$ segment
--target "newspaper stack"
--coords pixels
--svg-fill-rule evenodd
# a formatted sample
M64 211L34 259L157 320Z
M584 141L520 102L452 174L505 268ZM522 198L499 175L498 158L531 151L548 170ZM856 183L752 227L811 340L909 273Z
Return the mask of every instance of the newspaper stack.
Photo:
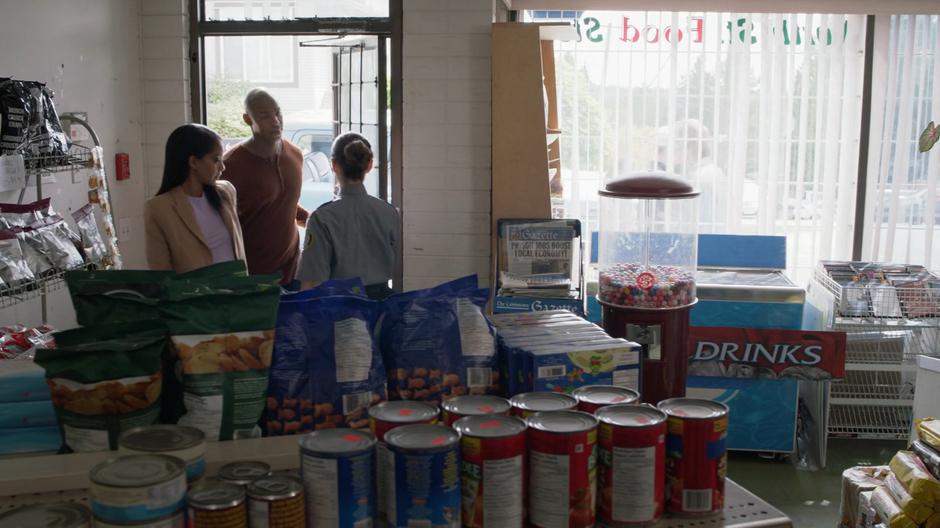
M572 288L572 265L574 254L575 230L570 226L557 223L512 224L506 227L507 259L507 269L500 271L500 296L524 296L550 298L578 298L578 292Z

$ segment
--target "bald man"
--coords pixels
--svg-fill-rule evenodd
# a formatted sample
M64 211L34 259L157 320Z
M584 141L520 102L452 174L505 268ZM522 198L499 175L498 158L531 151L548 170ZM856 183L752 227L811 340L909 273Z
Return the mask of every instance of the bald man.
M248 267L251 274L281 273L281 285L296 290L294 279L299 256L298 225L304 226L309 214L299 204L302 182L303 155L299 148L281 137L283 120L278 102L264 89L253 89L245 96L243 121L251 127L252 137L229 150L224 157L226 169L222 176L236 187L238 212L243 232Z

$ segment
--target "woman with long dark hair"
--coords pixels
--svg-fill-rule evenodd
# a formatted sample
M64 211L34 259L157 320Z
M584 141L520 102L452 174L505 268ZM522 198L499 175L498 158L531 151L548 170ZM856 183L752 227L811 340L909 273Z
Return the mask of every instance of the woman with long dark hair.
M368 195L363 183L365 176L373 167L373 153L369 141L360 134L348 132L336 138L332 145L332 167L341 189L339 199L321 206L308 218L305 243L297 276L305 289L330 279L361 278L366 286L366 292L370 298L382 299L392 292L388 285L394 274L400 245L400 216L395 208L381 199Z
M157 270L172 270L180 273L230 260L246 260L237 210L235 189L230 183L218 179L224 169L221 138L210 128L196 124L186 124L175 129L167 139L162 184L156 196L147 201L144 212L146 236L146 251L149 268Z

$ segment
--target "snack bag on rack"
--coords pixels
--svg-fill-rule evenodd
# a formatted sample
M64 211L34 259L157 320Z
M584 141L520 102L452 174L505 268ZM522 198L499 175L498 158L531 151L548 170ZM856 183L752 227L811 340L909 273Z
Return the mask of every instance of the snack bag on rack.
M54 272L54 267L48 257L35 248L42 244L36 231L31 228L25 228L15 227L10 230L17 235L26 263L35 277L42 277Z
M166 331L161 325L146 321L142 322L92 326L59 332L55 335L56 349L38 349L35 362L45 369L45 375L63 434L65 446L76 452L100 451L117 448L117 440L121 432L132 428L156 423L159 417L162 377L161 358L167 344Z
M43 212L49 212L51 200L49 197L26 204L0 203L0 223L6 228L15 228L13 227L25 228L37 221L42 219L46 216Z
M3 77L0 81L0 154L22 153L26 148L28 136L30 117L30 103L28 95L22 82Z
M879 487L874 490L872 496L872 506L875 511L878 518L884 523L887 528L917 528L917 524L904 513L888 491L886 487Z
M368 298L348 295L336 296L317 296L298 299L286 294L280 304L264 424L267 435L291 434L338 427L369 428L368 407L386 399L386 376L377 344L373 339L375 323L379 313L379 303Z
M35 277L25 257L17 234L10 230L0 230L0 280L5 287L12 288L34 280Z
M893 473L889 473L885 482L885 486L895 502L909 518L919 525L927 520L933 513L933 508L916 499L913 498L904 486Z
M157 308L157 301L164 296L164 281L173 276L173 272L163 271L129 270L108 270L106 271L73 271L65 273L65 278L76 314L78 324L85 326L103 322L115 322L159 319L160 314Z
M41 254L45 255L57 270L74 270L83 266L84 262L73 241L71 233L61 216L55 215L37 221L30 225L35 236L27 238L27 242Z
M913 498L918 500L931 508L940 497L940 482L930 474L918 456L909 451L898 451L892 459L889 465L894 474Z
M73 219L78 227L81 245L85 258L88 262L97 266L102 266L108 257L108 253L107 248L99 230L93 212L93 204L89 203L72 213Z
M494 329L482 314L488 299L489 290L476 288L477 276L470 276L429 289L393 295L384 301L378 331L380 347L387 372L389 398L425 401L434 404L464 394L499 394L499 380Z
M257 425L263 413L268 384L268 371L271 363L280 289L276 276L254 276L250 277L229 277L201 280L170 280L166 282L167 300L159 303L158 308L168 327L182 374L183 400L186 411L178 423L202 429L209 440L227 440L261 435Z

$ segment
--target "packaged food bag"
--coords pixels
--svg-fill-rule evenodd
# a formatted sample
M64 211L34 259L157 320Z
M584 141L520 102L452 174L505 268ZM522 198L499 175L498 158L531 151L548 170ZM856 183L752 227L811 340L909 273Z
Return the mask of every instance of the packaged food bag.
M217 278L234 277L248 277L247 264L241 260L233 260L214 264L179 274L174 277L177 280L189 281L208 280Z
M56 215L38 220L29 226L33 230L34 236L27 238L27 242L31 245L40 253L46 256L55 268L59 270L72 270L82 267L84 262L72 239L72 234L61 217Z
M840 526L847 528L855 528L861 514L860 501L861 492L870 491L882 485L890 470L887 466L856 466L844 470L842 474L842 496L840 508Z
M34 280L35 278L24 255L20 242L16 234L10 230L0 230L0 280L4 286L12 288Z
M108 258L108 249L98 227L93 211L93 204L89 203L72 213L73 219L78 227L82 250L87 261L98 266L103 266Z
M373 339L374 326L379 312L379 303L364 297L347 295L297 299L286 295L280 306L264 422L266 435L292 434L338 427L365 429L369 427L368 410L370 406L386 399L385 374L377 344Z
M35 362L43 367L66 445L74 452L100 451L117 448L117 439L122 431L156 423L159 417L162 375L161 357L166 346L166 330L162 326L148 322L136 322L86 327L55 333L56 349L38 349Z
M164 296L164 281L173 276L173 272L163 271L125 270L108 270L106 271L73 271L65 273L65 278L79 324L85 326L107 322L111 323L141 320L156 320L161 317L157 307L158 300Z
M872 495L874 490L860 492L858 495L858 514L853 525L839 525L843 528L873 528L876 522L876 514L872 505Z
M885 486L891 495L895 502L908 517L916 523L920 524L926 521L933 513L933 509L929 506L918 500L913 498L904 486L893 473L889 473L885 481Z
M0 80L0 154L22 153L26 148L28 136L30 117L30 106L29 95L22 82L6 78Z
M924 528L940 528L940 512L935 512L924 524Z
M313 288L296 292L290 292L283 295L283 300L298 300L319 297L349 295L362 297L366 297L365 287L361 279L357 278L351 279L334 279L326 281Z
M920 440L915 440L911 445L911 449L921 460L928 471L936 478L940 479L940 452L939 452L927 444Z
M17 403L39 401L49 401L51 397L45 378L45 370L30 360L0 360L0 402L13 404Z
M932 507L940 496L940 483L928 472L923 463L915 454L909 451L898 451L889 464L890 468L897 478L904 486L912 497L931 507Z
M167 280L167 301L160 302L158 308L167 325L182 375L184 414L178 423L202 429L209 440L227 440L261 435L257 425L264 409L268 383L268 370L271 363L280 289L277 278L273 276L232 277L195 281Z
M916 421L916 428L919 439L924 443L936 450L940 450L940 419L934 418L924 418Z
M470 276L430 289L394 295L385 300L378 330L380 347L388 378L389 399L419 400L434 404L463 394L496 394L500 391L494 330L483 314L489 293L487 289L476 289L476 276Z
M917 524L907 516L893 499L891 495L885 487L879 487L873 491L872 498L872 506L878 516L885 524L889 528L917 528Z
M60 429L58 425L49 426L12 428L0 428L0 455L7 455L58 451L62 445L62 438Z

